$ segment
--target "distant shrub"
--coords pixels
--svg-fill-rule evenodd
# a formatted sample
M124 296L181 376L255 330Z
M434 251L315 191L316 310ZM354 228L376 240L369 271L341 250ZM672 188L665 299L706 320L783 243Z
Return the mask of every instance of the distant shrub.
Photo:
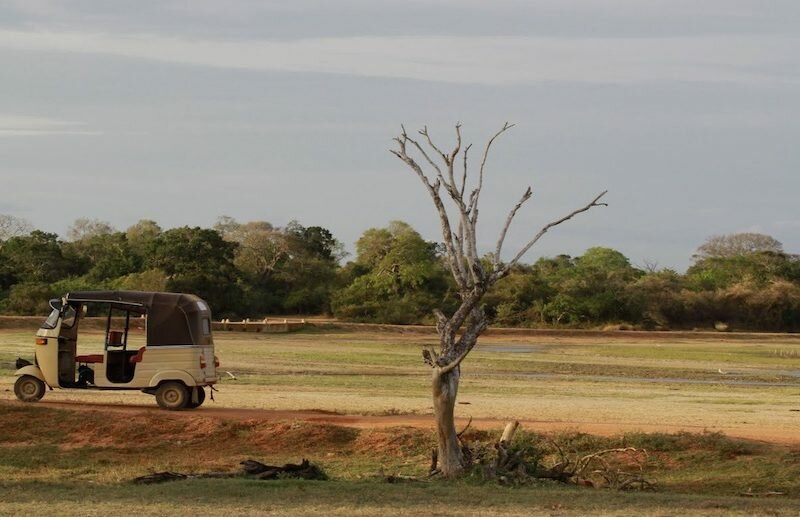
M60 295L50 284L27 282L13 285L9 291L8 297L0 303L0 311L7 314L26 315L45 315L50 312L49 303L50 299Z
M679 432L677 433L627 433L620 437L621 445L645 449L649 451L668 452L699 450L715 452L721 457L731 457L754 454L758 448L755 444L742 440L731 438L720 432L707 432L699 433Z

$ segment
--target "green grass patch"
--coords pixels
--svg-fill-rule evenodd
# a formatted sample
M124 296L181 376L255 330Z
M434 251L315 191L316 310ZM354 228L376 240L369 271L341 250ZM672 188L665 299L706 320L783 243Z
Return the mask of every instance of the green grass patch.
M105 515L136 508L136 515L189 515L221 510L237 515L447 515L455 513L478 515L633 515L647 516L684 514L703 515L797 515L794 502L726 497L704 497L658 493L636 493L602 492L549 484L519 489L490 486L477 486L463 482L415 483L396 485L367 481L309 482L286 480L268 482L240 479L223 480L197 480L153 486L133 486L125 484L89 485L78 483L30 483L5 486L5 496L0 504L0 511L11 513L74 515Z
M791 352L800 351L800 343L779 344L769 343L751 343L743 344L698 342L687 344L670 344L646 343L631 345L573 345L568 348L569 353L581 355L589 353L604 357L631 358L666 361L697 361L730 365L734 364L776 366L784 367L793 365L800 368L800 356L793 357ZM784 351L782 356L775 351Z

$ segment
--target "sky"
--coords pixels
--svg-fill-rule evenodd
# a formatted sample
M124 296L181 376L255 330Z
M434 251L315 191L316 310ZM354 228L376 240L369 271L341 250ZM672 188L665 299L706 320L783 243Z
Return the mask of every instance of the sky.
M97 218L123 230L141 219L154 219L163 227L210 226L224 214L241 221L264 220L281 227L292 220L328 228L351 251L363 231L403 219L429 240L441 240L437 216L418 177L389 152L402 124L410 131L425 127L442 148L454 145L454 124L461 122L465 143L473 142L473 172L486 140L507 121L517 125L495 142L487 162L478 239L482 251L492 250L507 213L529 185L534 195L518 214L504 245L508 259L543 225L583 205L605 189L607 204L550 231L522 261L564 253L576 256L595 245L622 251L634 265L685 270L696 247L713 234L764 232L783 242L786 251L800 253L800 3L795 0L407 0L399 3L380 0L138 0L0 0L0 214L14 215L63 236L75 218Z

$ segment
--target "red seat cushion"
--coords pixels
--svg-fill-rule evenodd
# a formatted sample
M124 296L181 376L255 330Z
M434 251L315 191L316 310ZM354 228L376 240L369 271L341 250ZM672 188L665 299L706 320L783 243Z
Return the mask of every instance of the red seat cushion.
M79 355L75 358L77 362L82 363L103 363L104 358L103 354L92 354L88 355Z
M141 347L138 351L136 355L130 357L129 361L131 365L132 364L138 363L142 361L144 352L146 351L146 347Z

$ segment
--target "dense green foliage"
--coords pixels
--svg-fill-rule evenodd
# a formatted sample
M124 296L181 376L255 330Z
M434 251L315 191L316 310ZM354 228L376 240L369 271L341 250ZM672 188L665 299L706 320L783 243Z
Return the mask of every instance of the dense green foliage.
M427 242L406 223L392 222L387 229L368 229L357 243L357 256L355 261L348 264L342 271L345 286L333 295L332 308L337 316L357 321L374 321L390 323L416 323L430 317L434 308L446 306L449 298L449 274L445 269L437 252L436 244Z
M624 256L613 250L605 248L591 248L581 257L560 256L554 259L541 259L532 266L518 268L500 282L487 297L487 312L493 316L496 324L531 326L562 326L585 327L609 324L628 324L647 329L685 328L719 326L738 329L800 331L800 257L766 252L724 258L716 257L699 260L683 276L669 269L647 272L632 266Z
M433 308L453 310L457 303L453 282L437 243L427 242L405 222L392 222L385 228L367 229L356 244L356 257L342 266L343 246L326 228L292 223L281 229L263 221L241 223L223 216L212 229L183 227L164 231L155 221L143 220L120 233L101 221L78 219L68 233L73 239L64 242L58 236L16 224L19 230L0 241L0 312L11 314L41 314L47 311L47 299L71 290L94 289L164 290L193 292L208 300L219 317L262 317L266 314L304 314L331 313L343 320L403 324L431 322ZM485 296L484 304L491 323L502 326L585 327L628 325L640 328L683 328L721 326L737 329L800 331L800 257L783 252L779 242L757 233L713 237L698 248L694 263L683 275L667 269L646 271L634 266L621 252L599 246L577 257L562 255L516 267Z
M209 301L218 317L240 317L273 313L320 313L328 311L332 288L337 285L341 247L328 230L320 227L305 227L295 222L280 230L265 222L239 223L230 218L221 218L214 229L182 227L164 231L155 221L143 220L121 233L103 222L78 219L68 233L74 240L62 241L55 235L36 230L0 241L0 312L12 314L46 314L49 299L70 291L90 289L162 290L195 293Z

